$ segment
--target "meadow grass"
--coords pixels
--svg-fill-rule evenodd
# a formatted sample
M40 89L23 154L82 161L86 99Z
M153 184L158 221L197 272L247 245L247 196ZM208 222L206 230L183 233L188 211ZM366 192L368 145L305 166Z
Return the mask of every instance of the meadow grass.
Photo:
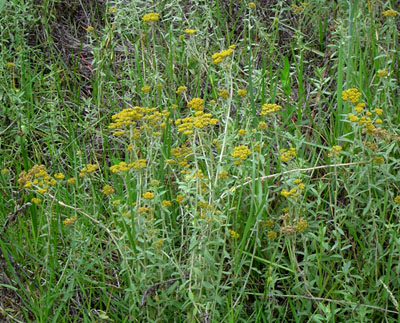
M15 322L398 322L400 285L399 164L400 120L399 15L398 1L267 1L250 2L226 0L206 1L58 1L54 0L26 1L0 1L1 38L0 83L1 112L0 127L0 291L0 320Z

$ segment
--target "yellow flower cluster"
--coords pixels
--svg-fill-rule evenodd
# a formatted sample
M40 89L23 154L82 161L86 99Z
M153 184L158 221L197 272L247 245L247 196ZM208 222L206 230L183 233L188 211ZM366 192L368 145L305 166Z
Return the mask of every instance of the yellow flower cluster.
M115 191L113 187L109 185L105 185L102 190L102 193L106 195L109 195L114 193Z
M358 103L362 95L357 88L350 88L350 89L343 91L342 92L342 97L343 101L349 101L355 104Z
M258 129L260 130L264 130L268 129L268 126L266 122L262 121L260 121L258 125Z
M305 9L301 6L297 6L299 5L292 4L290 7L292 11L296 14L302 13L301 12Z
M61 180L65 178L64 174L60 173L58 173L54 175L54 178L59 179Z
M185 196L181 194L178 194L176 197L176 201L181 204L184 200L185 198Z
M254 9L256 9L256 4L253 2L249 2L251 3L248 3L249 8Z
M235 47L234 45L230 45L229 48L220 52L214 53L211 58L212 58L213 65L214 64L218 64L222 62L224 58L225 58L231 55L232 54Z
M238 136L245 136L246 134L246 129L242 129L238 130Z
M162 204L162 206L167 208L172 206L172 202L168 200L163 200L161 204Z
M297 153L296 154L296 149L292 147L292 148L288 149L290 150L285 149L281 149L280 152L280 157L281 161L286 162L287 162L296 157Z
M186 86L179 86L177 90L176 89L176 94L179 94L185 91L187 88Z
M145 14L142 18L142 21L147 22L154 21L158 21L159 19L159 14L157 13L147 13L149 14Z
M400 195L397 195L394 199L394 201L396 204L400 204Z
M33 203L37 205L37 204L41 203L41 199L37 198L32 198L31 201Z
M282 106L275 104L264 104L262 107L261 111L261 115L263 115L265 116L269 114L274 113L282 109Z
M234 164L238 165L242 164L244 160L246 160L252 153L250 149L246 145L243 145L235 147L231 155L232 155L233 158L236 158L241 159L234 162L236 163Z
M232 239L238 239L240 237L239 233L235 232L234 230L230 230L230 235Z
M111 172L114 173L126 172L133 168L136 170L139 170L144 168L148 165L147 164L145 159L140 159L128 164L125 162L121 162L118 164L114 165L110 167Z
M145 85L140 89L145 93L146 93L150 92L151 88L149 86Z
M205 113L202 111L197 111L194 115L186 118L181 119L177 119L174 124L178 126L177 127L178 132L185 133L183 134L188 135L193 134L195 128L196 129L202 129L208 126L212 125L216 125L218 121L218 119L211 117L213 116L209 113Z
M40 194L44 193L48 190L49 186L53 186L57 184L57 181L48 174L45 165L34 165L28 172L24 171L20 173L18 181L20 188L30 188L34 185L38 187L36 191Z
M112 121L108 127L111 130L121 129L134 127L138 125L139 120L143 123L140 127L140 130L148 130L153 131L154 135L156 127L164 128L166 125L165 120L169 117L170 113L168 110L162 110L160 113L157 108L147 108L136 106L135 107L122 110L122 111L112 116L113 123ZM140 133L139 129L135 128L133 131L132 139L138 139ZM126 133L123 129L118 131L114 131L113 135L121 135Z
M301 233L302 233L306 230L308 226L308 222L307 221L303 219L299 219L297 222L296 227L295 225L295 230Z
M221 97L226 99L229 98L230 95L228 91L223 89L221 90L219 90L218 95Z
M67 183L72 185L75 184L76 179L74 178L76 177L72 177L68 179L67 182Z
M237 92L238 96L243 97L245 97L247 95L247 91L244 89L239 89Z
M77 216L73 216L73 217L65 219L63 222L64 225L67 226L71 225L75 223L77 219Z
M202 111L203 109L204 104L204 100L200 98L193 98L192 100L187 103L188 107L189 107L197 111Z
M185 29L185 33L188 34L193 34L197 33L198 30L194 29Z
M377 72L377 76L380 78L386 77L388 74L389 73L385 70L380 70Z
M94 172L99 168L97 164L87 164L80 172L79 176L82 178L86 176L86 175Z
M277 238L277 232L273 231L269 231L268 234L268 240L273 240Z
M298 188L294 187L293 188L288 191L289 190L283 189L280 194L286 198L293 196L297 197L298 195L299 197L299 192L298 194L297 189Z
M342 148L341 146L335 145L331 147L331 149L329 153L328 152L328 157L336 157L340 155Z
M155 195L154 193L150 192L144 192L146 193L142 193L144 194L142 195L144 199L148 199L149 200L154 199Z
M218 175L219 180L220 179L224 179L228 178L228 174L229 175L228 171L224 170L225 171L221 171Z
M395 10L391 9L389 10L383 11L382 14L384 17L393 17L397 16L398 12Z

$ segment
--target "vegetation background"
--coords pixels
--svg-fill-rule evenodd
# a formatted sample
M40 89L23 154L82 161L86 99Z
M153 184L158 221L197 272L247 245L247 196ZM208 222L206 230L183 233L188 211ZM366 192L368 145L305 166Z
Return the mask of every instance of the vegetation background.
M400 96L399 1L372 0L246 1L226 0L198 1L0 0L0 166L0 321L10 322L398 322L400 286L399 174Z

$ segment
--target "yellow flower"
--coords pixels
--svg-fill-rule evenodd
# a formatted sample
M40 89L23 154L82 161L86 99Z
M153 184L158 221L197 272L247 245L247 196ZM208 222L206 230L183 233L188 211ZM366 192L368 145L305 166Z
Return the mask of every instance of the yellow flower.
M247 95L247 91L243 89L239 89L237 92L238 96L243 97L245 97Z
M142 87L141 90L146 93L150 92L151 88L148 86L146 85Z
M349 118L350 122L357 122L359 121L359 117L358 117L353 114L349 114Z
M172 206L172 202L168 200L163 200L162 202L162 206L167 207L171 207Z
M226 50L224 50L220 52L214 53L211 58L212 58L212 60L213 64L217 64L221 63L224 58L229 56L233 53L234 47L234 45L232 45Z
M273 240L277 238L277 232L273 231L269 231L268 234L268 238L269 240Z
M3 175L6 175L10 173L10 172L7 168L3 168L1 171L2 176Z
M179 203L182 203L185 197L184 195L180 194L179 193L176 197L176 201Z
M331 149L329 155L328 153L328 157L335 157L339 156L342 149L342 147L337 145L333 145Z
M240 145L242 146L235 147L233 153L231 154L233 158L238 158L242 160L242 161L247 159L252 153L246 145Z
M230 95L228 91L223 89L221 90L219 90L218 95L221 97L226 99L229 98Z
M65 219L63 222L64 225L67 226L68 226L76 222L77 218L77 216L73 216L73 217Z
M303 232L307 229L308 225L307 221L303 219L300 219L297 223L296 228L295 226L295 230L302 233Z
M268 129L268 126L266 122L260 121L258 125L258 129L260 130L264 130Z
M382 14L384 17L393 17L397 16L398 12L395 10L391 9L389 10L383 11Z
M179 94L186 90L188 88L185 86L179 86L177 90L176 89L176 94Z
M394 202L397 204L400 204L400 195L399 195L394 198Z
M378 116L381 116L383 112L383 109L377 108L375 108L374 111Z
M33 198L32 197L31 202L35 204L39 204L41 201L41 199L37 198Z
M58 173L53 176L57 179L64 179L65 177L62 173Z
M193 34L197 33L198 30L194 29L185 29L185 33L188 34Z
M102 190L102 191L105 195L109 195L115 192L114 188L109 185L105 185Z
M350 89L343 91L342 92L342 97L343 101L350 101L355 104L358 103L362 95L357 88L350 88Z
M385 70L380 70L377 72L377 76L380 78L386 77L388 74L389 73Z
M143 195L142 195L144 199L148 199L149 200L154 199L155 195L154 193L148 191L148 192L143 193Z
M241 136L245 136L246 134L246 130L245 129L241 129L238 131L238 135Z
M121 200L117 199L118 200L115 200L111 203L115 206L119 206L121 202Z
M109 14L110 13L113 13L117 11L117 8L116 7L112 7L108 9Z
M203 110L204 100L200 98L193 98L192 100L187 103L188 107L189 107L197 111L199 111Z
M151 183L152 186L158 186L159 185L159 181L157 180L152 180Z
M239 233L235 232L234 230L230 230L230 234L233 239L238 239L240 237Z
M281 149L280 152L280 158L283 162L287 162L296 157L297 155L295 148L294 149L293 147L288 150L286 149Z
M269 114L277 112L282 109L282 106L275 104L264 104L262 107L261 111L261 115L263 115L265 116Z
M225 170L223 171L221 171L218 176L220 180L221 179L225 179L228 178L228 174L230 174Z
M15 63L11 62L8 62L7 65L8 68L12 68L15 67Z
M253 2L249 2L251 3L248 3L249 8L254 9L256 9L256 4Z
M147 22L154 21L158 21L159 19L159 14L157 13L147 13L149 14L145 14L142 18L142 21Z
M91 32L94 31L94 27L92 26L88 26L86 29L87 32Z
M380 156L377 156L375 159L375 163L376 165L380 165L384 163L385 159L384 161L384 157Z

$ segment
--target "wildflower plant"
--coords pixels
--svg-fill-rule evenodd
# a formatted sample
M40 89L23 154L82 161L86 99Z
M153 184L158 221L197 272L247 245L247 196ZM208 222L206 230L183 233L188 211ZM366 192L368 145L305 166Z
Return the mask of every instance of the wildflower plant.
M12 320L58 321L66 316L74 321L208 321L372 321L397 321L400 285L397 278L399 187L398 179L399 137L397 50L396 11L385 4L368 1L350 5L334 2L296 2L263 6L256 2L232 2L227 8L217 3L199 3L194 8L165 2L136 6L113 1L108 8L84 8L85 4L62 13L46 2L35 6L8 1L3 9L1 36L5 44L0 79L4 116L1 120L0 225L0 262L5 276L0 275L0 290L14 306L0 315ZM60 43L56 32L50 42L42 42L39 36L57 30L38 14L49 11L52 18L67 15L70 22L79 10L88 20L84 28L68 25L83 44L77 56L74 44ZM43 27L43 33L31 32Z

